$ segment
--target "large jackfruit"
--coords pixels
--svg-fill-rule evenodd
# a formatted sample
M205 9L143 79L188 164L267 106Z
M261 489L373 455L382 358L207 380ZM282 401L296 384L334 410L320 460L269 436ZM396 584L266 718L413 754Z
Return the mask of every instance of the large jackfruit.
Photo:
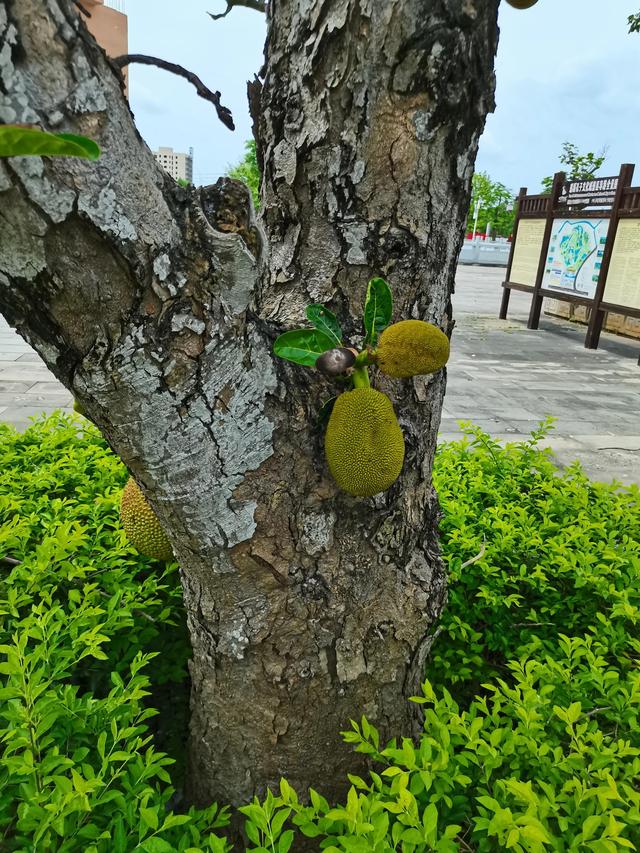
M130 543L139 553L151 558L166 561L173 560L173 554L171 546L155 514L134 479L130 477L122 493L120 515L123 528Z
M448 337L437 327L427 322L412 319L398 322L386 328L381 334L376 355L377 365L384 374L396 378L408 378L413 376L433 373L445 365L449 357L450 346Z
M388 489L400 475L404 459L404 439L391 402L387 396L371 388L357 388L339 395L334 405L327 427L325 439L325 452L330 471L339 487L352 495L368 497Z

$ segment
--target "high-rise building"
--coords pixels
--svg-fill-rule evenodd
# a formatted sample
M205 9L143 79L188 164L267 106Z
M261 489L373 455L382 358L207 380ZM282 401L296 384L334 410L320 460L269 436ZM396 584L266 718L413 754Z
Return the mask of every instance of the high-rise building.
M128 24L127 17L124 13L124 0L84 0L80 0L80 4L88 14L83 17L88 28L98 43L110 57L117 57L128 53ZM126 85L127 79L127 69L123 68L123 72Z
M193 148L190 148L188 154L173 151L173 148L167 147L160 147L158 150L153 152L157 161L176 181L180 179L193 183Z

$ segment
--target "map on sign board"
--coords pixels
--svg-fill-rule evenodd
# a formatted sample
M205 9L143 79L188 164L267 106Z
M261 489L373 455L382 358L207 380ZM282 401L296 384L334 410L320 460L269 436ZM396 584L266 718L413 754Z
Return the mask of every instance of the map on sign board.
M556 219L553 223L542 284L544 289L573 294L589 299L594 298L606 242L609 223L609 219Z

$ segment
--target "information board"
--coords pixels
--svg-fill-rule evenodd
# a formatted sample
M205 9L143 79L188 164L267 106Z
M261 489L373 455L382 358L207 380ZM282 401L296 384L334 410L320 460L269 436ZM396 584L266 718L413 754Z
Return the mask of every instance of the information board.
M544 219L520 219L518 226L512 264L509 278L511 282L534 287L537 274L546 223Z
M553 222L542 284L543 289L572 294L587 299L594 299L607 237L609 219L600 218L596 219L557 219Z
M618 222L603 299L606 302L640 310L640 219L628 219Z
M610 206L614 203L619 177L614 177L590 179L591 180L565 182L558 200L559 205L567 204L569 206Z

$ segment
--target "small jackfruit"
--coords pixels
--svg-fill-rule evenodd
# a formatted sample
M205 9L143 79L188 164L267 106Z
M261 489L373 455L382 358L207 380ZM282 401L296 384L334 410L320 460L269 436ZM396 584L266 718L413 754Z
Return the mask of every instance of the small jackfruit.
M386 328L381 334L376 355L377 365L384 374L396 378L408 378L413 376L433 373L445 365L449 358L450 346L448 338L438 327L423 321L411 319L398 322Z
M75 399L74 400L73 405L73 409L74 411L82 416L86 416L83 408L79 402Z
M355 496L370 497L389 488L400 475L404 459L404 439L391 402L387 396L371 388L357 388L339 395L334 405L327 427L325 439L325 452L330 471L338 486L345 491Z
M155 514L134 479L130 477L126 484L122 494L120 512L121 522L130 543L141 554L154 559L169 561L173 559L173 552L170 544Z

